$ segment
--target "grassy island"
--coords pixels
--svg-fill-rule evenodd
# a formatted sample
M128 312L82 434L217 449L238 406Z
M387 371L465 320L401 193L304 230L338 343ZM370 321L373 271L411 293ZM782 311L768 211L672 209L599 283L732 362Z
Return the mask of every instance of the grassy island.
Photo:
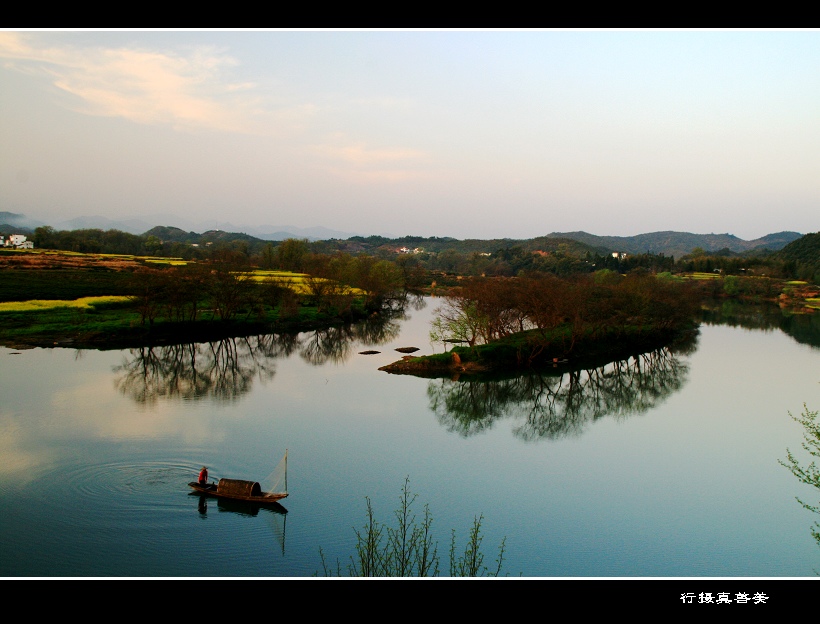
M667 345L695 332L699 297L694 297L691 284L649 275L622 276L608 271L593 275L561 279L548 275L535 275L512 279L473 279L452 290L437 310L431 332L432 341L455 346L444 353L418 357L408 356L380 370L391 373L435 376L506 371L527 368L597 365Z
M378 369L393 374L406 374L424 377L454 376L463 374L480 375L519 370L523 369L597 367L612 361L643 353L691 338L697 331L693 322L678 329L643 327L631 327L605 335L579 337L571 349L567 348L568 328L555 332L553 341L544 342L543 337L537 332L530 330L487 344L476 345L472 347L456 346L444 353L414 357L409 356Z

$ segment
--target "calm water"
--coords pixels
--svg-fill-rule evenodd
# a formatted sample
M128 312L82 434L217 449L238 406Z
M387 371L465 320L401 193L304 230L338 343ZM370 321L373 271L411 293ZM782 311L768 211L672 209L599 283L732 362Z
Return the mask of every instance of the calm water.
M429 504L445 572L452 528L461 544L476 516L483 515L484 550L489 564L506 536L504 572L531 577L814 577L820 568L820 547L809 531L817 517L795 502L795 495L816 502L820 494L801 484L778 462L789 448L801 455L802 430L787 414L820 408L820 349L777 329L750 329L728 325L703 325L697 343L680 352L662 351L595 370L557 376L540 375L478 383L388 375L377 368L402 357L395 348L413 346L432 353L427 335L434 299L421 310L408 310L409 319L381 328L284 338L275 336L154 350L82 351L67 349L0 350L0 577L305 577L321 571L320 547L329 561L347 564L356 544L354 528L363 528L368 496L380 521L390 523L406 477L417 496L416 511ZM265 481L287 448L290 456L286 512L223 507L190 494L187 484L205 463L213 476Z

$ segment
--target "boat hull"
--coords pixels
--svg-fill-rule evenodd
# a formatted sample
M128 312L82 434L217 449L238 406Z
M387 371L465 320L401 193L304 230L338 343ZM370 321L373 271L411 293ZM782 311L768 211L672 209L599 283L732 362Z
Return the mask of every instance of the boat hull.
M189 487L202 494L217 498L250 502L261 505L271 505L278 504L279 501L287 497L288 493L275 493L261 492L258 494L244 494L234 491L227 491L221 490L216 484L210 484L202 485L197 482L188 482Z

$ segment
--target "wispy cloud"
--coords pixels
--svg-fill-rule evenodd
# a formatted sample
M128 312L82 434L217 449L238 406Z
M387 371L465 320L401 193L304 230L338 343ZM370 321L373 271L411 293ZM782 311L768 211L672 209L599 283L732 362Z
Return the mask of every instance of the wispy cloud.
M238 62L223 51L212 47L189 48L184 52L165 52L127 47L107 48L52 47L40 45L36 36L17 32L1 32L0 37L0 57L7 68L29 73L40 72L49 78L55 87L76 97L72 105L74 109L85 114L123 118L137 123L170 125L178 129L208 129L233 132L269 134L276 131L277 124L293 124L314 112L315 107L308 105L279 110L268 106L254 93L255 84L247 82L231 82L225 76Z
M367 147L362 141L345 145L326 145L316 146L316 151L328 157L360 167L377 165L392 162L405 162L409 160L417 160L423 157L424 153L418 150L401 148L385 149Z
M423 169L428 155L420 150L408 148L378 148L369 146L363 142L352 142L339 137L328 143L314 146L312 152L326 160L328 171L340 177L357 182L395 182L426 177L430 174Z

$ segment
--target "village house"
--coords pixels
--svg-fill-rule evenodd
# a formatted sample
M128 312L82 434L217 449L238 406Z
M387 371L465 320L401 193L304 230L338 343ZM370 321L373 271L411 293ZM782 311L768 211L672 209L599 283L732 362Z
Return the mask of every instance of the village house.
M26 235L17 234L13 234L5 238L0 235L0 246L8 248L23 249L33 249L34 246L32 241L28 241Z

